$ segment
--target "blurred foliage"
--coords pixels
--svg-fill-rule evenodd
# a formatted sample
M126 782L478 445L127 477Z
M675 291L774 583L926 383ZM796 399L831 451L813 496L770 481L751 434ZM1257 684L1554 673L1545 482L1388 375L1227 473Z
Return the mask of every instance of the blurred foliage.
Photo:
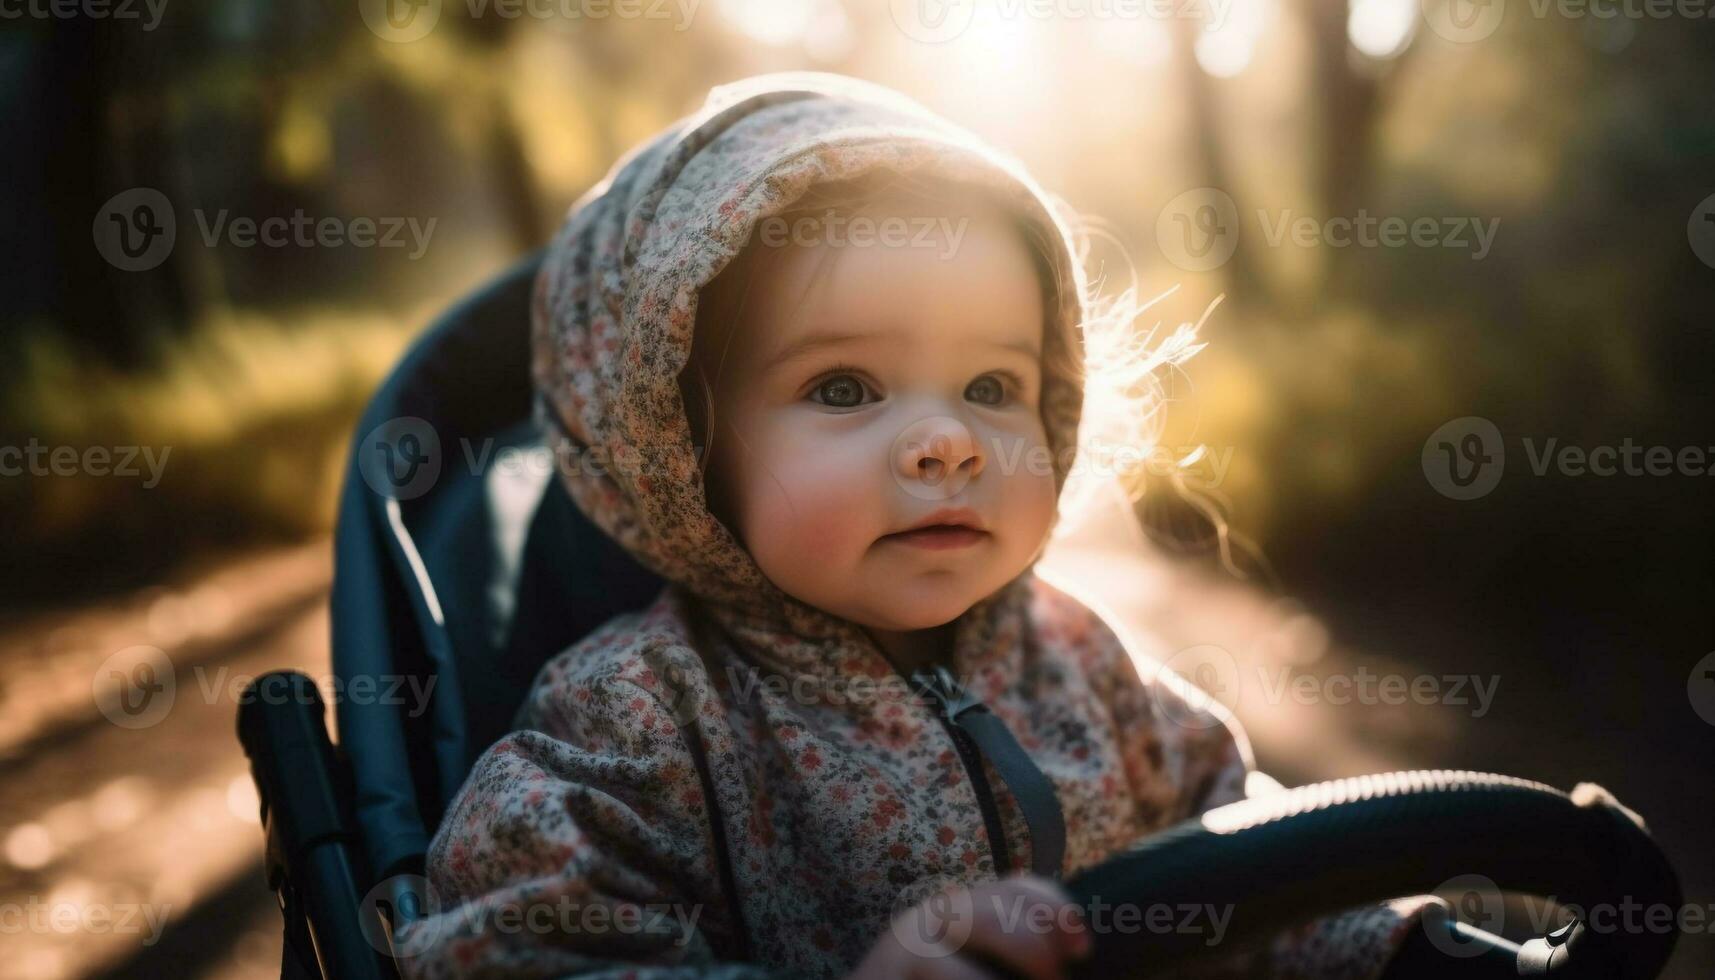
M302 311L285 324L255 312L209 317L153 355L149 371L126 371L80 355L62 339L40 333L30 336L15 364L22 377L5 391L3 406L7 427L29 420L12 445L112 449L112 475L83 473L0 480L0 511L25 517L11 539L45 560L15 564L18 600L42 591L126 585L208 551L324 533L330 528L350 430L364 403L408 341L409 331L398 321L376 315ZM117 472L129 447L137 447L127 474Z
M64 557L57 573L24 576L37 588L132 564L144 575L191 544L324 531L331 519L336 459L362 401L408 336L453 299L549 236L567 207L625 151L695 105L710 86L761 71L812 67L871 77L905 90L1013 152L1093 222L1093 270L1115 289L1134 284L1146 296L1184 285L1161 309L1168 320L1194 320L1216 295L1226 295L1173 406L1173 439L1235 450L1224 494L1234 521L1303 572L1339 567L1328 534L1410 508L1441 507L1415 470L1423 436L1448 417L1485 414L1509 430L1615 442L1627 434L1696 443L1700 381L1682 368L1710 361L1708 271L1686 246L1686 218L1713 187L1715 73L1702 23L1539 18L1517 9L1491 38L1463 45L1439 38L1415 15L1384 57L1358 53L1340 0L1235 1L1221 30L1161 21L1005 20L986 10L956 42L921 45L897 30L886 5L816 0L703 0L691 22L476 16L472 5L444 2L441 25L422 40L394 44L365 29L355 4L175 3L155 33L112 21L41 24L0 35L0 97L25 149L4 161L8 308L0 351L7 442L174 445L168 477L156 491L83 477L0 481L18 544ZM1266 246L1255 213L1325 216L1372 213L1499 220L1494 250L1480 261L1453 249ZM399 250L207 246L192 213L237 215L400 216L436 221L431 249L414 262ZM160 188L178 209L179 245L151 272L117 272L93 253L88 220L111 194L135 185ZM1203 185L1224 188L1237 202L1245 236L1233 260L1214 272L1183 272L1156 248L1156 218L1175 195ZM1494 504L1524 541L1541 509L1503 492Z

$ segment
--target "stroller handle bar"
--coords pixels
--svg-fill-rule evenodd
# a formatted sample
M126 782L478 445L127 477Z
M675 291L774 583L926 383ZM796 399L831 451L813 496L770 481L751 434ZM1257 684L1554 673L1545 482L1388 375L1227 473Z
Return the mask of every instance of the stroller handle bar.
M314 681L297 671L275 671L254 679L241 698L237 721L239 739L249 759L261 802L261 819L267 838L266 872L269 886L279 894L287 924L284 974L316 975L334 980L381 980L398 976L385 950L378 914L363 901L366 874L349 804L351 797L346 772L329 739L323 702Z

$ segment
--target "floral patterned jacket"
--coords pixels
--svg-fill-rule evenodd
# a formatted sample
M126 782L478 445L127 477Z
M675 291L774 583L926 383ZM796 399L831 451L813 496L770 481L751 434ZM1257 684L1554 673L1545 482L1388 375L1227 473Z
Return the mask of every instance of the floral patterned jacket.
M670 583L650 607L612 620L544 666L517 718L517 729L482 754L434 838L427 859L431 915L398 931L401 966L410 977L833 977L851 970L902 911L940 883L984 881L1031 863L1031 835L1017 800L987 761L973 774L942 722L859 627L789 597L765 578L739 542L708 512L676 379L687 360L698 292L744 244L756 221L787 206L813 184L883 168L935 171L988 186L1059 246L1058 282L1045 341L1083 351L1078 329L1086 288L1065 228L1047 198L1015 164L891 92L831 75L772 76L716 90L705 109L630 156L571 210L537 281L533 331L543 419L565 488L590 518ZM1065 819L1064 877L1096 864L1144 836L1243 796L1250 754L1228 716L1177 677L1137 663L1102 618L1028 569L955 621L953 673L1004 722L1052 785ZM1275 942L1266 963L1275 974L1376 977L1425 900L1403 900L1319 921ZM1042 412L1052 449L1076 445L1082 390L1079 378L1056 374L1044 379ZM978 787L985 783L1003 841L991 840ZM1056 450L1058 487L1071 458Z

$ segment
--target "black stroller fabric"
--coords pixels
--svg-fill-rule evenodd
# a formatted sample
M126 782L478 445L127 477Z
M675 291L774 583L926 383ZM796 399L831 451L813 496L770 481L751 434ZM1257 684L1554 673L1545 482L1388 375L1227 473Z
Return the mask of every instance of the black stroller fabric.
M531 413L528 310L540 253L520 262L441 318L415 343L367 407L348 463L336 534L332 614L332 667L344 691L358 678L377 697L341 699L335 709L339 744L351 764L358 821L372 871L378 877L417 869L438 820L478 754L506 731L540 664L600 624L655 597L663 583L585 518L556 481L544 479L512 581L497 575L506 540L489 504L489 475L507 451L540 448ZM398 488L379 478L379 463L404 450L439 474ZM426 706L385 692L411 689L407 677L431 693ZM493 590L506 588L517 615L501 620Z

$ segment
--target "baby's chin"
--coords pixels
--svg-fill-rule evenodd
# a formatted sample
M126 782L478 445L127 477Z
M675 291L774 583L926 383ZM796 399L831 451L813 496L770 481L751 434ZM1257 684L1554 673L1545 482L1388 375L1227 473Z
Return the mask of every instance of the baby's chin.
M981 599L984 593L977 582L950 582L943 585L913 588L907 583L860 597L854 597L852 602L840 604L846 611L835 613L864 627L895 632L906 632L930 629L944 625L960 617Z
M997 578L1002 568L991 562L979 570L941 570L930 573L901 574L897 568L858 567L843 575L783 576L771 578L778 587L802 602L869 629L900 633L937 628L953 621L1014 577Z

